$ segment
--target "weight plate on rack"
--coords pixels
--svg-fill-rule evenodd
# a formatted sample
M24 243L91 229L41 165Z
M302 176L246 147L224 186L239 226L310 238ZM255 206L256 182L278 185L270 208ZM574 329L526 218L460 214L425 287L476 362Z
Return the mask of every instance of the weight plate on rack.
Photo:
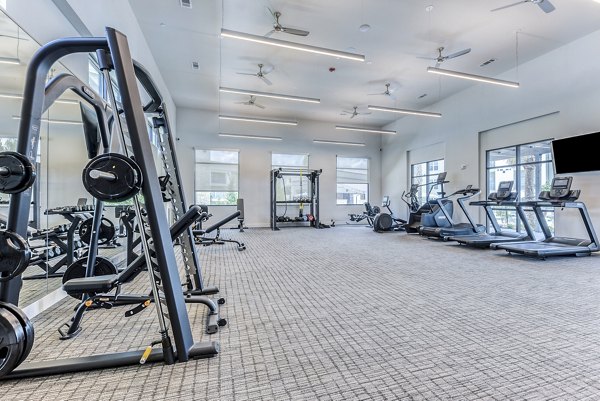
M0 281L6 281L22 273L27 267L31 258L31 251L26 240L16 233L6 230L0 231L0 274L9 274L0 278Z
M90 160L84 169L82 175L83 184L87 191L98 200L105 201L120 202L131 198L137 194L141 188L142 184L142 174L138 165L131 159L123 155L116 153L105 153L97 156Z
M5 308L11 311L15 317L19 320L24 331L25 336L24 347L21 356L19 360L19 364L25 360L29 354L33 346L34 340L34 328L27 316L20 308L10 303L0 302L0 308Z
M116 233L115 227L111 220L103 217L101 221L100 230L98 240L98 245L103 245L111 241L114 237ZM90 243L93 225L93 218L90 218L81 223L78 231L81 241L85 242L86 244Z
M13 194L22 192L31 187L36 177L36 172L35 167L31 161L25 156L19 153L6 151L0 153L0 166L8 170L0 171L0 193Z
M0 377L4 376L16 368L19 364L25 348L25 333L20 322L9 309L0 306L0 337L2 341L0 344Z

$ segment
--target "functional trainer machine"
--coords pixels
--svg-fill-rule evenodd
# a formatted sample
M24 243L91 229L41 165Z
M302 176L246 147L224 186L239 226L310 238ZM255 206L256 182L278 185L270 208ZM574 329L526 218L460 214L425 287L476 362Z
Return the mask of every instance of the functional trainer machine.
M535 215L544 235L544 239L540 241L526 241L515 243L501 244L491 244L492 249L503 249L510 253L515 253L544 259L550 256L588 256L599 250L597 236L585 204L577 201L580 195L580 190L571 190L572 177L555 177L552 182L550 190L541 192L538 197L539 201L524 202L520 205L524 207L532 207ZM561 237L553 236L543 213L543 208L550 208L561 209L565 208L578 209L588 235L588 239Z
M490 194L487 201L475 201L468 203L473 206L480 206L484 208L486 215L492 227L493 231L489 232L484 232L466 235L452 236L448 240L456 241L460 244L480 248L489 248L490 244L514 242L531 240L535 239L534 233L527 219L522 205L516 202L517 197L517 193L512 191L514 181L504 181L499 183L497 191ZM500 226L493 211L493 207L515 207L518 217L525 229L525 233L503 230Z
M319 177L323 170L306 170L295 168L279 168L271 170L270 175L271 192L270 219L270 226L272 230L279 230L278 224L283 223L299 223L308 222L310 227L318 228L322 228L319 216ZM291 193L288 197L284 180L285 176L300 177L301 193L295 198ZM299 214L293 218L286 215L289 205L299 205ZM284 193L280 194L278 190L278 180L282 180ZM283 207L285 212L281 215L278 215L278 207ZM307 187L305 191L302 187L305 179L307 180ZM304 209L307 204L309 205L309 213L304 213Z

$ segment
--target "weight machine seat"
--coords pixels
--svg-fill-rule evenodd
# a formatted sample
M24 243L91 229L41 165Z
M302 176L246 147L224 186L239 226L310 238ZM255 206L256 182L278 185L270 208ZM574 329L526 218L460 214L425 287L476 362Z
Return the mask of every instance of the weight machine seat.
M111 291L119 280L121 274L116 274L114 275L105 275L72 279L63 284L63 290L68 293L97 292L105 293Z

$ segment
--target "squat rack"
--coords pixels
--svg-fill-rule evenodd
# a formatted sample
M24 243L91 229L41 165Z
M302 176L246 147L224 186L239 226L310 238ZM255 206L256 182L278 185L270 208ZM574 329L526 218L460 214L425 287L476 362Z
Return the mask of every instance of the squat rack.
M153 243L157 275L161 278L161 301L166 307L175 349L173 354L159 348L150 357L149 362L162 361L169 363L187 361L191 358L202 358L214 356L219 352L218 342L195 343L193 337L181 287L179 274L157 172L147 131L144 114L133 65L126 36L113 28L106 28L106 37L94 38L66 38L51 42L39 49L31 60L27 71L16 150L34 163L39 145L40 128L45 99L45 80L51 66L62 57L74 53L106 52L114 70L121 97L123 115L128 129L132 152L143 176L142 190L147 216L147 235ZM94 355L85 357L22 364L5 378L29 377L139 364L145 350ZM11 196L7 229L26 238L32 188ZM0 301L17 304L22 278L18 276L11 280L0 283Z

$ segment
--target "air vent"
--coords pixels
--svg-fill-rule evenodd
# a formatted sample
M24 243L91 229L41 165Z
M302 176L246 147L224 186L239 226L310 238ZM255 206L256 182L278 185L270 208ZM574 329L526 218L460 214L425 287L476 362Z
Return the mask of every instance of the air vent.
M480 67L484 67L496 61L495 57L490 59L481 64Z
M199 69L199 63L196 61L192 61L191 66L192 64L192 69L197 70Z
M420 99L421 99L427 96L427 94L426 93L421 95L417 98Z
M188 8L192 8L191 0L180 0L180 3L181 7Z

